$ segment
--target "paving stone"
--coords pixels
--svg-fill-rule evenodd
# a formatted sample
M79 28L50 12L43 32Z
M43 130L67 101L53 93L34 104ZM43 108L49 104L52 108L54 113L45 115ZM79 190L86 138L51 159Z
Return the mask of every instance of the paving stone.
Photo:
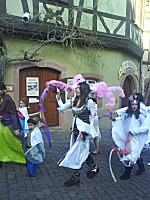
M101 151L99 155L93 157L95 161L98 164L100 171L97 175L93 180L88 180L86 177L86 173L88 169L87 165L83 164L81 171L81 181L80 185L69 188L63 186L64 181L70 178L72 172L70 169L59 167L57 164L58 160L65 154L69 146L69 132L62 130L56 127L51 131L52 140L53 144L51 149L48 148L48 143L44 134L43 135L45 143L46 151L46 157L44 161L39 168L37 177L26 177L26 166L21 164L13 163L3 163L3 167L0 171L0 200L30 200L28 199L37 200L92 200L90 199L99 200L134 200L150 200L150 189L149 185L150 173L150 167L145 165L147 171L140 176L134 176L138 166L135 165L132 171L131 180L121 181L119 180L119 176L124 172L124 165L120 162L116 153L113 154L112 159L112 167L115 175L117 179L117 183L114 182L110 174L108 160L110 151L112 146L114 145L111 136L110 131L102 131L102 139L100 143ZM141 153L145 163L150 162L150 149ZM91 152L94 148L94 144L91 140Z

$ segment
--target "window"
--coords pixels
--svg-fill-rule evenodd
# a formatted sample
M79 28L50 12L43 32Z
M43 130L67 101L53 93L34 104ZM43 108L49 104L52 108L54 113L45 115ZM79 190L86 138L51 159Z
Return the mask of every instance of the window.
M150 0L147 0L146 2L146 6L150 6Z

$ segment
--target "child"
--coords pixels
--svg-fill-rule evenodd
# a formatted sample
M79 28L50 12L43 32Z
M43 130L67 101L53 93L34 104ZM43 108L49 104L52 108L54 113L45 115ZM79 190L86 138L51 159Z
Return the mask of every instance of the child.
M26 137L26 134L28 130L28 125L27 120L29 119L28 110L28 106L27 99L22 98L21 100L20 98L19 105L18 114L19 120L21 124L22 130L20 131L23 135L23 138Z
M32 147L38 144L38 143L42 143L44 146L44 144L41 131L40 130L37 126L38 122L38 118L29 118L27 121L29 129L28 131L27 138L27 150L28 150ZM28 168L27 175L31 177L32 177L36 176L37 172L36 172L39 165L40 164L37 164L30 162L26 157L27 161L27 170Z

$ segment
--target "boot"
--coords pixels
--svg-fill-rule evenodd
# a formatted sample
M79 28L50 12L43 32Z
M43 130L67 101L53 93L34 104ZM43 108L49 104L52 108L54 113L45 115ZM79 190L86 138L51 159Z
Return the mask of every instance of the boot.
M96 164L95 163L93 168L92 166L91 168L87 173L87 178L91 179L95 177L95 176L99 171L99 170Z
M131 178L131 175L132 167L125 167L125 170L123 175L121 177L120 175L120 180L126 180Z
M64 186L69 187L71 187L75 185L79 185L80 183L80 174L79 170L74 170L73 174L69 180L65 182L64 181Z
M0 168L2 168L2 162L0 160Z
M136 171L135 175L141 175L144 171L145 173L145 166L144 168L143 158L141 158L137 160L137 164L139 169Z

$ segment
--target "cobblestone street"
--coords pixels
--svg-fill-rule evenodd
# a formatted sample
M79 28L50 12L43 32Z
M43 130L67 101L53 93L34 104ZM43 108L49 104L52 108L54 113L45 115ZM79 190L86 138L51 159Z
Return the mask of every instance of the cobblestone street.
M40 166L37 177L26 177L26 166L21 164L16 164L8 163L3 165L2 169L0 169L0 200L30 200L28 199L37 200L89 200L131 200L150 200L150 189L149 185L150 175L150 166L145 165L147 171L140 176L135 176L135 171L137 170L137 166L135 165L132 171L131 180L121 181L119 180L119 176L123 173L124 167L122 163L120 162L116 153L113 154L112 159L112 167L117 180L116 184L112 178L109 169L109 163L108 165L109 155L110 151L113 144L110 131L102 132L101 150L100 154L93 157L98 164L100 171L94 179L90 180L86 178L86 172L88 169L85 163L81 170L81 181L80 185L69 188L63 186L63 182L69 178L71 174L71 170L62 167L58 167L57 163L60 158L64 155L68 148L69 144L69 135L70 134L58 127L51 129L52 147L49 151L47 141L44 135L46 150L46 157L44 161ZM145 163L150 162L150 149L142 153ZM94 147L91 140L91 152Z

